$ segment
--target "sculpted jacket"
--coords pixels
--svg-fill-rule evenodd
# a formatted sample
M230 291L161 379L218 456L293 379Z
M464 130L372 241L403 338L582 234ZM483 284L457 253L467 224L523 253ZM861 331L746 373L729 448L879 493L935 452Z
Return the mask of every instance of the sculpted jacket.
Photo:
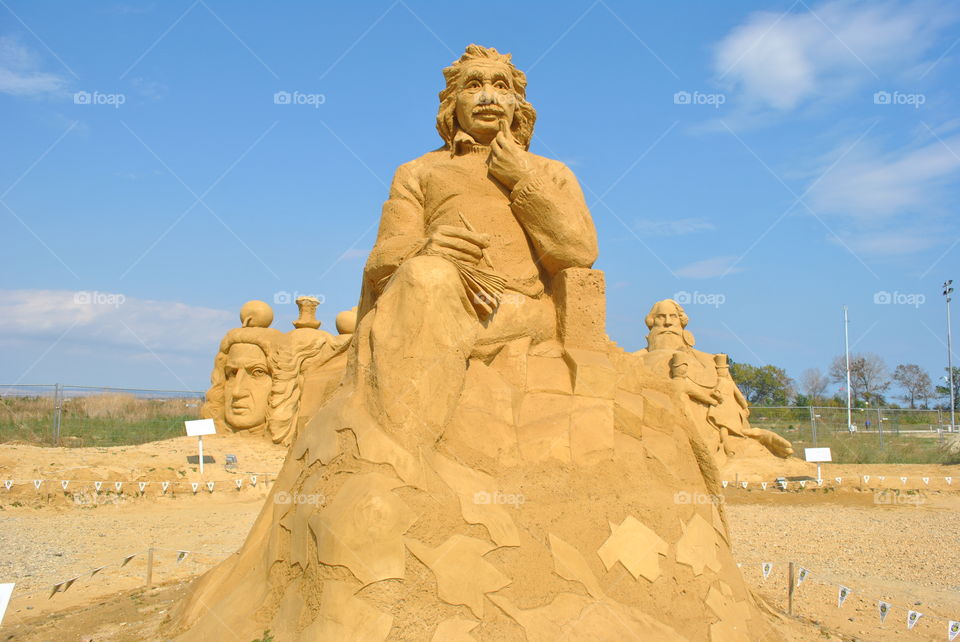
M531 174L509 191L488 173L486 162L491 148L460 139L455 155L445 146L398 167L387 199L383 207L378 237L365 266L360 317L370 308L400 264L421 251L433 229L439 225L464 226L464 218L477 232L490 234L492 244L484 251L494 271L506 279L506 288L534 298L541 295L554 275L567 267L591 267L598 254L595 228L578 183L572 172L561 162L531 154L526 157L533 167Z

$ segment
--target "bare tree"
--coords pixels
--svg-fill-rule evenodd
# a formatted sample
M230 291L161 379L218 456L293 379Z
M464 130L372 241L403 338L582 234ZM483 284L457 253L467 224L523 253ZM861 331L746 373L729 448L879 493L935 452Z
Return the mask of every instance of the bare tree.
M916 400L924 400L924 407L927 407L932 391L932 382L929 374L918 365L914 364L900 364L894 370L893 379L907 393L901 398L909 402L911 408L916 408Z
M872 353L850 355L850 382L851 396L854 403L861 400L867 404L872 404L878 405L883 402L883 394L889 387L891 383L886 364L880 356ZM840 355L834 359L829 370L830 377L835 381L846 385L846 368L844 355Z
M804 371L800 377L800 388L802 392L810 401L810 405L815 405L823 399L830 382L829 377L816 368L812 368Z

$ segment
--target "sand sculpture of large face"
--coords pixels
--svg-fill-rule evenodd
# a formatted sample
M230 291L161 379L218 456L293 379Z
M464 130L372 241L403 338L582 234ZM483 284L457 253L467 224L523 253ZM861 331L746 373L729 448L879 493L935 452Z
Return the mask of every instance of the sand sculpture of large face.
M446 86L439 96L441 102L437 118L437 131L451 148L455 150L455 142L458 132L465 132L483 144L489 143L498 132L501 119L507 123L514 138L525 150L529 148L537 113L525 97L526 78L523 72L512 65L510 54L499 54L496 50L470 45L459 61L443 70Z
M242 430L251 429L265 424L272 381L268 357L258 345L247 343L234 343L228 350L224 367L224 414L226 422L235 429Z
M277 370L275 354L284 336L278 329L247 326L230 330L222 341L215 361L206 403L202 411L203 416L212 418L216 421L221 432L243 432L260 433L265 431L271 416L271 394Z
M685 347L693 347L692 335L684 329L688 322L688 318L682 307L675 301L671 299L666 299L655 303L645 320L646 324L650 331L647 337L649 350L679 350Z

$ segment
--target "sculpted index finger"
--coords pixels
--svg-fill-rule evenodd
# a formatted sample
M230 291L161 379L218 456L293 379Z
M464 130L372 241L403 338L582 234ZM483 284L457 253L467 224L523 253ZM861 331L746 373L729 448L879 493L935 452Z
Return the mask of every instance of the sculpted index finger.
M489 234L480 233L471 231L463 227L449 226L444 226L443 231L446 235L464 239L480 247L488 247L490 243L490 239Z

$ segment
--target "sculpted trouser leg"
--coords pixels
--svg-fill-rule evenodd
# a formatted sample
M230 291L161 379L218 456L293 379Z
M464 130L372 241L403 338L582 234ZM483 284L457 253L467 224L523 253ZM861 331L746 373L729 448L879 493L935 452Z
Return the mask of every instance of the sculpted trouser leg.
M466 369L466 361L474 345L480 326L455 266L444 258L426 255L409 259L400 266L376 302L370 338L373 385L382 410L402 441L414 440L427 443L438 436L453 410L461 391Z

